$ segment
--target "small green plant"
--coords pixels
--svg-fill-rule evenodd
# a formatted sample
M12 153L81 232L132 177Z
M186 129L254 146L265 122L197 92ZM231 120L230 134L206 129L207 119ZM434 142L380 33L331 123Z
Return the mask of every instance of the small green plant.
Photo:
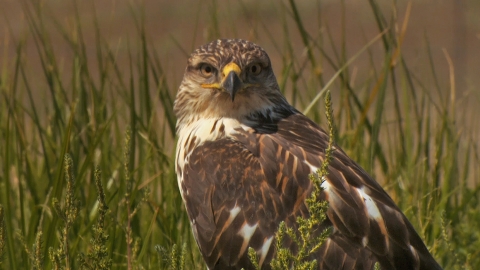
M70 155L66 154L64 160L64 165L66 185L66 193L63 208L57 198L53 198L52 201L53 208L55 212L61 219L64 222L63 227L60 233L59 245L57 249L50 247L49 251L49 255L55 269L71 269L71 260L69 236L70 231L78 215L79 208L77 200L74 194L75 188L75 178L73 174L73 162ZM61 264L63 260L65 264Z
M135 182L132 175L133 161L134 159L132 151L132 147L133 143L132 138L132 128L127 127L124 140L124 161L125 185L125 191L123 200L126 210L126 223L124 227L126 243L127 245L127 268L131 270L136 263L137 265L137 260L141 246L141 237L133 237L132 223L142 204L147 202L150 190L147 187L142 190L138 190L136 186L134 186ZM140 202L135 203L134 200L139 193Z
M183 243L182 248L183 249L179 250L178 245L174 244L170 250L160 246L155 246L155 249L158 255L160 261L164 263L163 267L164 269L175 270L184 270L186 265L186 257L187 251L185 243L184 245Z
M132 264L135 259L135 254L132 250L132 245L133 241L132 232L131 222L135 212L131 208L131 201L133 185L133 181L131 172L133 164L131 164L132 157L131 152L132 144L131 135L131 130L128 126L125 133L124 150L124 164L125 182L126 190L124 196L124 203L126 208L127 222L125 228L125 235L127 247L127 265L128 269L132 269Z
M6 242L5 235L6 237L6 232L4 218L4 212L3 207L0 203L0 266L2 266L4 251Z
M109 253L107 247L107 242L109 237L106 230L105 225L105 220L108 209L105 199L105 195L104 190L101 179L101 170L97 167L94 174L95 184L97 190L98 202L98 216L96 225L93 226L93 236L90 241L91 245L90 249L87 255L88 261L85 257L82 252L79 259L80 265L83 269L91 269L106 270L111 268L112 264L112 260L109 256Z
M44 269L43 266L43 243L42 238L43 232L39 231L36 236L35 241L31 250L29 249L25 240L23 236L20 231L17 231L16 236L17 239L22 243L24 250L28 256L29 259L33 265L33 269L35 269L39 270Z
M448 226L449 226L448 222L449 222L446 217L446 213L444 212L443 211L441 219L442 237L443 242L446 246L450 252L451 256L451 259L453 263L453 269L459 270L460 269L472 269L464 264L463 268L460 264L460 261L456 250L453 249L451 242L451 240L448 234Z

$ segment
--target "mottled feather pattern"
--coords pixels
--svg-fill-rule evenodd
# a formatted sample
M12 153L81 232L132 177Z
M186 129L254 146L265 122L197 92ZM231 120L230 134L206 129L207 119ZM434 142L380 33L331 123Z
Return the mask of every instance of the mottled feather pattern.
M203 46L192 54L175 103L175 112L179 118L177 125L178 140L176 163L179 185L197 243L209 269L249 269L254 268L247 256L248 246L255 249L263 269L269 269L269 263L275 253L274 236L280 222L285 220L288 226L296 226L295 220L297 216L309 217L305 200L313 188L308 175L314 172L323 164L329 136L313 122L289 105L280 93L266 53L257 45L243 40L219 40ZM318 262L319 269L372 269L375 262L380 262L382 269L441 269L430 254L413 227L381 186L337 146L335 146L320 200L329 200L328 219L315 230L320 233L324 228L333 227L333 232L314 257ZM241 79L246 82L263 79L265 83L241 90L233 102L222 89L204 89L200 86L201 76L195 75L195 66L204 61L220 71L227 63L234 62L244 71L255 60L265 64L264 74L257 78L242 72ZM283 245L296 252L297 248L287 236Z

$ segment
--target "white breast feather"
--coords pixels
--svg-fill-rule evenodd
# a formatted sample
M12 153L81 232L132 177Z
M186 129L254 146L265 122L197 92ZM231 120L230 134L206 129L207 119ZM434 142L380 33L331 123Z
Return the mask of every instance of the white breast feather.
M180 127L179 132L179 139L177 144L176 157L175 161L176 163L179 187L183 179L182 173L184 166L188 163L192 150L200 145L208 141L213 141L223 137L228 137L237 132L234 130L240 128L245 130L250 128L240 123L238 120L231 118L220 118L222 119L211 118L207 119L198 119L198 120ZM184 145L193 143L187 140L194 140L193 144L196 145L190 149L190 152L186 153L186 149ZM223 125L223 132L219 131Z

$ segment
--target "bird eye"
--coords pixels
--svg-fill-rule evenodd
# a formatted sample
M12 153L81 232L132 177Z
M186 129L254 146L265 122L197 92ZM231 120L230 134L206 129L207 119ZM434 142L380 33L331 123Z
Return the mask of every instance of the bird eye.
M201 74L205 77L209 77L213 75L215 71L215 68L209 64L202 64L200 67Z
M254 64L249 67L249 69L250 73L254 75L259 75L262 70L262 66L261 68L260 64Z

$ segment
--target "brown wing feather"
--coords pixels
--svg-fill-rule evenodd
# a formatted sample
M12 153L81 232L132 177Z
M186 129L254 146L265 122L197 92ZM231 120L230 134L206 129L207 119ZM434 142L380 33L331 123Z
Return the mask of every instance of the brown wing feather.
M192 222L194 233L202 253L210 269L248 269L252 267L246 255L247 245L260 252L274 234L280 221L285 220L292 226L297 215L308 215L304 200L311 190L311 184L308 177L313 167L320 167L329 138L317 125L301 114L294 114L267 126L272 130L258 129L256 133L240 130L234 139L223 139L204 143L193 151L184 169L183 192L189 216ZM318 253L319 269L371 269L375 261L380 261L384 269L440 269L411 225L384 190L341 150L336 148L329 170L328 187L323 196L330 202L327 221L320 228L333 225L335 231ZM262 262L268 262L274 254L274 245L271 243L268 253L264 253ZM377 216L367 207L367 202L378 207Z
M273 188L264 182L265 176L259 163L253 155L241 144L228 139L223 139L212 142L207 142L192 152L189 163L185 165L184 174L184 181L186 188L184 195L189 216L192 222L194 233L202 253L210 269L227 269L231 266L236 269L241 265L247 269L252 266L244 255L247 247L239 233L243 225L254 226L258 223L257 228L251 237L250 246L259 249L263 244L263 240L273 235L280 220L284 219L287 214L283 210L279 196ZM232 218L237 206L239 212ZM202 215L204 211L212 214Z
M328 215L335 228L348 239L347 244L362 246L366 240L365 249L372 251L385 269L442 269L430 254L413 227L388 195L376 181L372 179L369 175L340 149L336 149L329 170L327 180L331 188L327 191L330 204ZM295 114L282 120L278 124L278 130L277 134L290 143L295 142L296 147L300 147L314 156L322 156L328 140L327 135L313 122L301 114ZM366 206L368 198L373 202L380 212L380 217L376 219L372 218ZM359 195L358 189L362 189L368 197Z

